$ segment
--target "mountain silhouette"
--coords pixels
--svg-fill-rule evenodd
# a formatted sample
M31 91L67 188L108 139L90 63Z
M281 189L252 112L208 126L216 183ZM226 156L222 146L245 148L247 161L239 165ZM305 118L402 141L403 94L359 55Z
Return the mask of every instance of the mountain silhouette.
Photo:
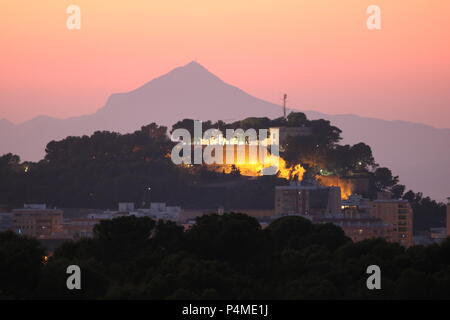
M166 74L147 83L135 90L125 93L111 95L106 104L96 115L107 123L110 129L122 131L137 127L144 118L161 124L170 125L179 120L186 118L201 120L240 119L250 116L259 116L263 114L272 117L281 116L280 107L251 96L238 88L227 84L196 62L192 62L182 67L179 67Z
M281 106L253 97L240 89L224 82L197 62L191 62L153 80L130 92L114 94L110 96L105 105L94 114L64 119L41 116L17 125L0 118L0 154L11 152L20 155L22 159L36 161L43 158L46 144L52 140L62 139L70 135L77 135L91 134L95 131L106 130L124 133L135 131L143 125L153 122L163 125L170 126L177 121L186 118L201 120L223 120L228 122L252 116L273 118L282 116ZM343 131L344 143L352 143L365 142L372 147L377 162L392 169L394 174L399 175L402 183L412 189L441 200L450 195L450 129L437 129L430 126L400 121L391 121L348 115L328 115L313 111L304 111L310 119L328 119Z

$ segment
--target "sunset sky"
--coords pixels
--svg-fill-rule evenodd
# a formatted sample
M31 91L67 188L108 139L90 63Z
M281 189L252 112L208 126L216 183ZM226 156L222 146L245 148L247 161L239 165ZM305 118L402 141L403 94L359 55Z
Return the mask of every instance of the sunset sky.
M397 119L450 128L450 0L307 0L214 0L176 0L166 1L132 0L128 1L94 0L26 0L1 2L0 37L0 117L18 123L40 115L47 115L61 118L91 113L102 107L110 94L131 90L176 67L195 60L225 81L268 101L280 103L284 92L288 93L290 107L334 114L349 113L392 120ZM382 30L372 32L366 28L367 7L373 4L380 6L382 11ZM81 30L67 30L66 25L66 9L71 3L81 7Z

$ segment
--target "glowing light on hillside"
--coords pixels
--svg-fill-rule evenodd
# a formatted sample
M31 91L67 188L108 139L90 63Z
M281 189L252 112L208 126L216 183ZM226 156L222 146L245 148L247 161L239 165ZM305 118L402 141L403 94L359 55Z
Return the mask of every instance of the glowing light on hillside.
M301 181L306 170L299 164L292 167L288 167L287 163L283 158L272 155L270 155L263 164L258 160L249 160L247 156L244 161L237 161L232 165L222 165L217 167L216 171L222 171L226 173L231 173L233 169L233 165L239 170L241 175L255 177L263 175L263 170L270 167L278 166L278 177L291 180L295 179L296 180Z
M341 198L345 200L346 200L350 197L349 196L353 194L353 190L354 188L353 184L349 181L344 180L340 179L336 176L316 176L316 178L322 186L330 186L340 187L341 191Z

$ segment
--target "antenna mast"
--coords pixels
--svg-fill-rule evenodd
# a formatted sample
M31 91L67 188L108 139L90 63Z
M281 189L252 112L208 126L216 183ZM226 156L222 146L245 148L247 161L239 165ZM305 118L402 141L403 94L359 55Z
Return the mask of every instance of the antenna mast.
M284 94L283 99L283 113L285 119L286 117L286 108L287 94Z

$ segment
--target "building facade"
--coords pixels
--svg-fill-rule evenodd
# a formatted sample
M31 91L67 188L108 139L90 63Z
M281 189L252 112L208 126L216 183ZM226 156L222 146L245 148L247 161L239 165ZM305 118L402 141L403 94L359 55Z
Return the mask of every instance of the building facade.
M373 238L382 238L388 241L396 242L406 247L412 246L414 242L413 233L413 211L408 201L392 199L390 193L380 193L377 200L372 201L357 195L352 195L347 199L341 201L340 187L326 187L306 185L299 183L293 183L288 186L277 186L275 192L275 217L286 215L299 215L309 219L314 223L331 223L342 228L346 235L354 241L360 241ZM450 217L450 203L447 210Z
M291 214L306 215L318 215L340 213L341 209L341 191L339 187L325 187L315 184L305 184L301 182L293 182L288 186L277 186L275 189L275 215L287 215Z
M314 218L313 222L318 223L331 223L335 225L340 227L344 232L346 236L352 239L352 241L356 242L368 239L379 238L383 238L390 242L391 238L391 234L389 224L378 218L370 217L365 215L348 217L344 216L342 217L327 217L315 219Z
M80 218L76 219L73 219L63 222L63 236L70 239L92 238L94 235L94 227L101 221L100 219L86 218Z
M304 137L312 135L312 128L310 127L303 126L300 126L296 127L275 127L269 128L269 135L271 143L277 142L281 145L284 145L289 137Z
M54 233L62 232L63 216L63 211L55 209L47 209L45 205L25 205L23 209L16 209L12 211L12 228L16 233L39 238L51 237Z
M0 232L4 232L12 229L12 213L4 212L0 212Z
M376 200L372 202L371 212L371 216L381 219L389 224L390 229L389 231L391 235L389 241L397 242L407 247L414 245L413 232L413 211L408 201L404 200L388 199L384 199L382 200Z

